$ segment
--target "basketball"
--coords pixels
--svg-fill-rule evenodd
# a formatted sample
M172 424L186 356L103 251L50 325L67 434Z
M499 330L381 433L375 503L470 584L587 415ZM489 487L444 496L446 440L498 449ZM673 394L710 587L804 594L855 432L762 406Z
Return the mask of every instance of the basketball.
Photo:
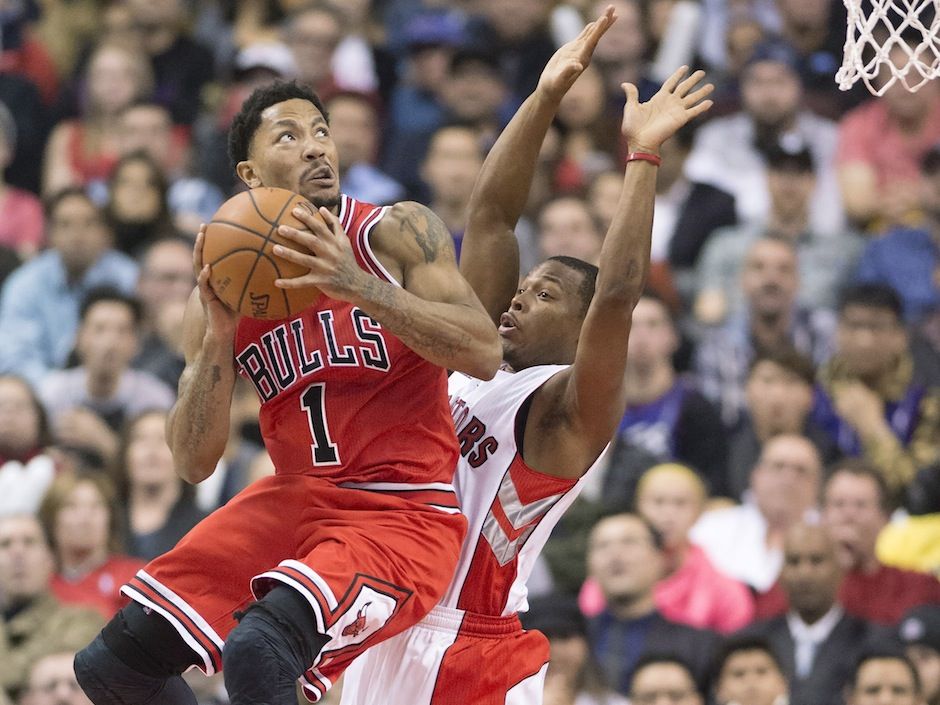
M281 289L275 286L275 280L300 276L308 272L304 267L275 256L272 249L276 243L299 250L298 244L280 237L276 228L282 224L306 231L306 226L290 213L297 204L315 213L315 210L303 197L284 189L262 187L243 192L229 199L217 210L207 227L204 239L203 262L211 266L210 284L218 297L232 309L252 318L274 320L290 317L313 304L321 293L314 287L299 289Z

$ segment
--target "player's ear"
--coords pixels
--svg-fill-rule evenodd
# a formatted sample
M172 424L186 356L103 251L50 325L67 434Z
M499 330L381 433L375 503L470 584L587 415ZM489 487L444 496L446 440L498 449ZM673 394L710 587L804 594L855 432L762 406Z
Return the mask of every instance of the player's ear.
M262 181L255 170L254 166L250 160L239 162L236 166L236 173L241 180L250 188L257 188L262 186Z

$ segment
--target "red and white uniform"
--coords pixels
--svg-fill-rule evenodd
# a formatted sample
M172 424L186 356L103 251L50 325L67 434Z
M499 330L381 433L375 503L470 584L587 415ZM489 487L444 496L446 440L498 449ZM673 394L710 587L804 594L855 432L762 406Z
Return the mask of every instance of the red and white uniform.
M341 705L454 705L472 702L476 705L536 705L541 702L545 669L548 659L548 641L538 632L522 630L516 612L527 610L526 583L538 555L560 517L575 499L587 477L575 481L544 474L527 466L521 455L522 413L535 391L566 366L537 366L517 373L499 372L493 380L485 382L454 373L448 388L461 453L454 482L462 509L469 522L456 573L440 604L418 625L360 656L347 671Z
M200 658L199 668L209 675L220 668L224 638L235 625L234 613L278 584L290 585L304 596L314 610L321 632L332 637L304 678L305 694L318 701L354 657L370 646L418 622L439 599L451 577L465 527L451 482L458 449L446 395L446 371L424 360L357 307L323 296L310 308L283 322L241 318L234 342L237 369L253 383L261 399L260 425L277 474L256 482L193 529L173 550L153 561L122 589L126 595L166 616ZM378 277L397 284L375 257L368 242L371 230L388 210L342 197L340 217L360 267Z

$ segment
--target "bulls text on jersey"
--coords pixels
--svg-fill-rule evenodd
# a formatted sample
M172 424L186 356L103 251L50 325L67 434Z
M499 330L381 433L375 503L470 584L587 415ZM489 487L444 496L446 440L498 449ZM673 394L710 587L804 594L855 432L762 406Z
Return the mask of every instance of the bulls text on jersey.
M334 322L334 311L329 309L317 311L316 317L322 332L322 345L312 349L309 341L319 339L316 335L304 335L305 318L301 316L285 322L263 334L259 342L252 342L236 355L236 359L247 377L251 380L263 403L269 401L301 379L328 367L359 367L387 373L392 365L381 325L357 307L352 307L350 312L356 340L341 340Z

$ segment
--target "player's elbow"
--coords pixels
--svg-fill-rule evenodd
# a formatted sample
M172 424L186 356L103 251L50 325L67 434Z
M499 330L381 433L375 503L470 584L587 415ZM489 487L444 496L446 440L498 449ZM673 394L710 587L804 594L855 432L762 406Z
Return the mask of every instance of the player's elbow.
M174 467L176 474L188 484L195 485L200 483L213 474L216 464L203 462L193 459L178 459L174 458Z
M474 358L472 365L474 369L467 373L478 379L485 380L489 380L493 378L502 363L502 358L503 354L502 347L498 334L494 331L494 335L481 342L479 352Z

